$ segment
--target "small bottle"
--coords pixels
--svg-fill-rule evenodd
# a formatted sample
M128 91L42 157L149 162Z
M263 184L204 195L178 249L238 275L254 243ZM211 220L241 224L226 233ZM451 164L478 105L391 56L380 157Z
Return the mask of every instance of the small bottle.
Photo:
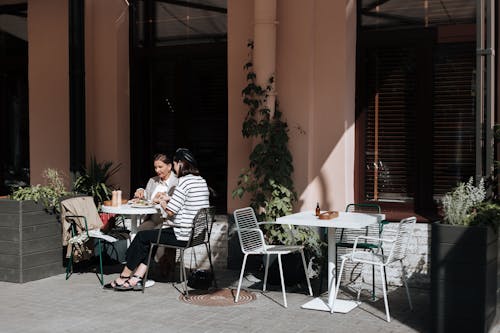
M116 197L117 205L115 206L119 206L117 207L121 206L122 202L122 192L121 190L117 190L116 193L117 193L116 195L117 199Z
M316 210L315 211L315 215L318 216L320 215L320 209L319 202L317 202Z

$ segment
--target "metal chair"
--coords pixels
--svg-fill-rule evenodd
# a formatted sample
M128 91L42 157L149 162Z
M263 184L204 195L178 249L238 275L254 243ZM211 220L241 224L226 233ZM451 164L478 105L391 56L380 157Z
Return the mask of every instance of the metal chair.
M338 248L353 248L355 240L357 236L366 236L380 238L382 234L384 225L388 223L388 222L384 220L377 224L374 224L362 229L341 229L336 235L336 257L335 266L337 275L338 259ZM345 211L350 212L380 214L381 210L380 206L376 204L356 204L352 203L347 205ZM382 244L380 243L369 242L365 241L357 244L358 248L372 251L379 249L383 252ZM375 299L375 268L372 266L372 298ZM385 268L384 266L384 274L385 280L387 280Z
M355 238L354 244L352 252L342 256L342 261L340 269L340 277L342 273L347 260L355 263L368 264L379 267L382 283L382 287L384 299L387 321L390 322L390 316L387 295L386 281L384 269L387 266L397 261L401 263L401 274L407 295L410 309L413 309L412 303L406 279L406 274L403 260L406 256L409 243L413 233L414 226L416 222L416 217L410 217L401 220L396 231L394 236L385 238L365 236L362 235ZM368 251L360 250L359 246L363 241L370 241L376 244L382 242L386 245L390 245L390 250L387 256L377 251ZM339 277L335 291L334 303L337 297L341 279ZM360 289L357 295L358 302L360 295ZM333 305L331 311L333 314ZM329 289L331 290L331 285Z
M215 206L211 206L207 208L201 208L194 217L192 226L188 228L191 229L191 236L185 246L179 246L161 243L160 242L160 238L162 229L158 229L158 235L156 243L151 243L147 265L147 269L144 277L144 281L147 281L151 259L154 247L163 247L175 249L180 251L180 277L181 281L184 285L184 295L189 297L186 269L184 263L184 250L195 247L203 244L206 248L212 275L215 287L217 286L211 255L210 238L212 227L215 220ZM145 288L145 282L143 285L142 291L144 294Z
M96 251L99 258L99 271L96 273L101 284L104 284L103 274L102 247L104 241L111 243L116 242L116 238L103 234L100 230L102 223L92 196L77 196L66 198L60 201L61 211L61 217L63 232L63 245L68 245L67 256L69 259L66 269L66 281L70 277L73 271L73 263L82 260L89 259ZM97 240L97 246L94 250L94 244L89 244L89 240Z
M263 224L273 222L258 222L253 209L249 207L235 210L233 214L236 224L241 247L244 257L235 299L235 302L238 302L244 272L248 255L266 255L265 273L263 285L263 291L266 291L266 286L268 273L269 259L269 255L277 255L283 296L284 306L286 308L287 304L282 266L282 261L281 256L285 254L296 252L300 252L302 259L305 274L308 286L309 293L312 297L312 291L311 286L307 272L307 267L303 250L303 246L271 245L266 244L263 233L259 226Z

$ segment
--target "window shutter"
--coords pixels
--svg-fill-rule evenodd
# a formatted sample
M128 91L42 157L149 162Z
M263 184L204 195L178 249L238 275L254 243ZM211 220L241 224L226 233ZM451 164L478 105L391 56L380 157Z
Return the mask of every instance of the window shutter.
M415 62L415 48L396 47L398 48L379 48L368 51L367 104L367 119L365 136L365 200L396 202L410 202L414 199L413 181L415 170L414 155L415 137L414 133L415 123L415 87L416 83Z
M459 44L442 44L437 46L434 56L433 105L433 136L434 140L433 151L433 193L435 200L457 185L458 181L466 181L469 177L474 175L475 165L475 103L473 94L474 84L474 78L473 74L475 62L474 57L475 43L461 43Z

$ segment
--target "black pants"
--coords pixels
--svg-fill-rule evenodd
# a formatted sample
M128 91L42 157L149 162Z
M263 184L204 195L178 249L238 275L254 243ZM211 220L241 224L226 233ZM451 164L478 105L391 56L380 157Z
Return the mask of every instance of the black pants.
M158 235L158 228L153 230L146 230L138 232L126 252L126 264L127 268L133 271L142 263L147 264L148 257L151 244L156 242ZM161 231L160 243L184 247L188 242L177 240L173 228L166 228Z

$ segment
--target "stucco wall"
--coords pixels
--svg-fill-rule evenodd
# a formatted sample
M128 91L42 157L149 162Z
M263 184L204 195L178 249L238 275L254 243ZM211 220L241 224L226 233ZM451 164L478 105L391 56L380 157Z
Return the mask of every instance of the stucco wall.
M355 26L355 0L339 1L315 0L306 2L298 0L279 0L277 7L277 36L276 87L280 108L290 128L290 149L294 158L294 182L299 198L296 210L313 209L318 201L323 209L343 209L346 203L353 200L354 130ZM245 109L241 100L241 90L245 85L242 67L246 59L246 41L253 36L253 0L240 1L228 0L228 84L229 88L228 193L234 189L241 168L247 166L250 143L241 138L241 126ZM246 204L246 202L228 198L228 212Z
M242 123L246 114L246 109L243 104L241 92L246 84L243 66L248 59L247 41L252 38L253 32L253 0L228 0L227 6L228 54L228 164L227 179L228 185L227 190L228 196L227 210L230 212L237 208L248 204L248 200L232 199L231 193L236 186L241 169L248 166L248 159L251 149L251 144L248 140L244 140L241 133Z
M61 171L69 177L69 97L68 74L68 2L64 0L48 0L44 1L28 1L28 49L29 63L28 68L29 88L30 180L31 184L43 183L42 174L45 168L54 168Z
M99 161L110 161L121 165L119 172L111 178L111 183L123 190L128 198L130 191L130 137L129 92L128 8L124 0L86 0L85 5L85 41L86 73L86 128L87 160L92 154Z

